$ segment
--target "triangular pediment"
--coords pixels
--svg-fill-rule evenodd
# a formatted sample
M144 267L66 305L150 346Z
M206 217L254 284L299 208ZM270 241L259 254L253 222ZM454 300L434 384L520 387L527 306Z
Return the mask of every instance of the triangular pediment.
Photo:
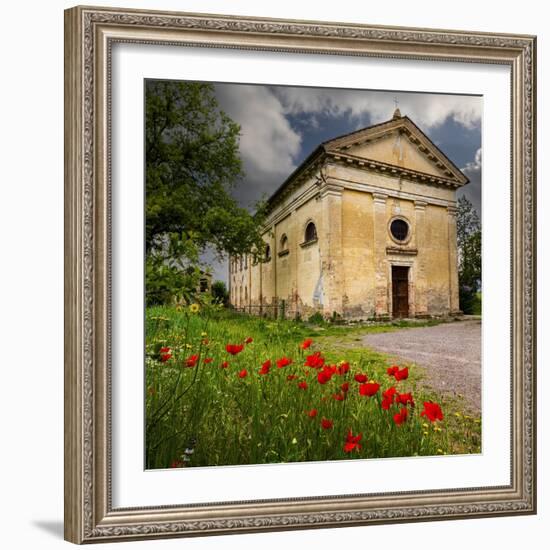
M457 185L463 185L468 182L467 178L429 138L407 117L398 116L389 121L363 129L329 141L323 144L326 151L334 153L338 152L357 158L375 161L407 170L452 181Z

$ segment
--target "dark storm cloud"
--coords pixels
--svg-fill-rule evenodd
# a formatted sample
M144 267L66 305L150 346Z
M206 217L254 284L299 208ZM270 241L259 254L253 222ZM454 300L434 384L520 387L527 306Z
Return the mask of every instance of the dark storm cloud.
M216 96L222 109L241 126L240 145L240 152L244 167L245 179L235 188L234 195L243 206L249 206L265 195L270 195L273 191L297 166L296 160L301 150L302 136L292 128L281 103L267 86L216 84Z

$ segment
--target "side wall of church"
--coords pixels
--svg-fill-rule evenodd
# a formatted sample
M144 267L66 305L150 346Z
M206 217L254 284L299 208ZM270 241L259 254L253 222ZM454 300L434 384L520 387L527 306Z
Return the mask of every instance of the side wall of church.
M230 263L230 302L236 307L252 313L270 316L281 315L283 310L286 317L302 316L306 317L323 308L324 296L322 269L321 250L328 238L323 228L322 206L320 201L314 197L271 225L264 235L264 240L269 246L269 259L262 262L242 261L232 259ZM314 223L319 238L310 242L306 242L305 235L306 228L309 223Z

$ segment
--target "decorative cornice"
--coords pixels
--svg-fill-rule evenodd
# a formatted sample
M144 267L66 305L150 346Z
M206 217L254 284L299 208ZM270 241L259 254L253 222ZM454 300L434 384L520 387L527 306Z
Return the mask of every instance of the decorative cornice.
M455 206L449 206L451 205L447 206L447 212L450 217L456 217L456 216L458 212L458 208Z
M374 192L372 193L373 199L373 201L375 205L381 205L385 206L386 202L388 198L388 194L378 192Z
M319 191L319 195L321 199L323 199L328 196L341 197L344 189L344 186L340 183L332 180L328 180L330 181L325 182L323 186L320 187Z
M330 152L326 155L331 158L334 162L345 165L352 165L364 169L373 171L387 175L404 178L414 182L431 185L455 189L460 188L463 184L452 179L434 175L403 167L398 166L383 162L356 156L340 152Z

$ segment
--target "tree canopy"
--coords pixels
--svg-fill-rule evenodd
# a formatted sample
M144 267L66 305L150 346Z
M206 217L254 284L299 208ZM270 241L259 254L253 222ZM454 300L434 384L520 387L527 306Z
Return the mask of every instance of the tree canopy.
M229 192L243 175L242 164L239 154L239 126L220 109L212 85L208 83L164 81L148 81L146 87L146 249L150 250L164 234L185 232L192 236L199 248L210 246L220 253L242 254L261 244L258 229L263 208L258 207L254 216L238 205Z
M145 209L145 244L147 256L147 291L157 289L150 296L152 303L166 301L168 296L185 294L181 288L170 289L170 285L187 286L187 293L192 292L195 285L192 273L198 276L199 254L208 248L220 255L237 255L264 250L260 232L264 210L262 204L257 204L254 215L239 205L230 194L231 190L244 175L239 150L240 126L219 108L213 85L206 83L149 80L146 84L145 121L146 194ZM182 266L187 275L182 276Z
M459 198L458 202L457 225L457 242L459 257L459 268L460 306L465 313L472 313L473 306L473 302L482 278L481 243L481 226L478 214L472 204L465 196Z

